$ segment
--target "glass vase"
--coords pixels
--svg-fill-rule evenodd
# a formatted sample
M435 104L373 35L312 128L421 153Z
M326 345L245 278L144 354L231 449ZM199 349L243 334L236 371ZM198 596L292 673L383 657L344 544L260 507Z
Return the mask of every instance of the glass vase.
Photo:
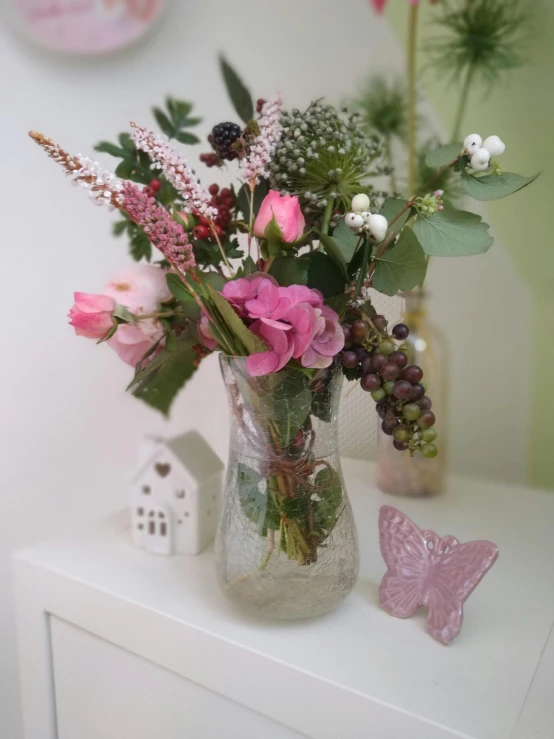
M408 355L409 363L419 365L424 372L423 381L426 387L426 392L432 400L432 409L436 416L435 428L438 434L436 444L440 453L433 459L424 458L420 452L411 457L407 452L400 452L393 447L392 438L384 434L379 421L377 439L377 485L382 491L396 495L417 496L433 496L443 491L445 482L446 447L444 431L446 427L447 385L447 356L446 343L441 331L428 320L426 309L426 295L421 289L402 294L405 300L405 309L401 320L410 328L410 335L404 343Z
M342 475L337 445L337 419L342 373L340 366L307 372L290 367L264 377L250 377L244 358L221 355L220 362L229 402L232 429L223 508L216 540L217 573L221 586L228 597L260 615L279 618L300 618L320 615L334 608L354 587L358 574L359 560L356 530Z

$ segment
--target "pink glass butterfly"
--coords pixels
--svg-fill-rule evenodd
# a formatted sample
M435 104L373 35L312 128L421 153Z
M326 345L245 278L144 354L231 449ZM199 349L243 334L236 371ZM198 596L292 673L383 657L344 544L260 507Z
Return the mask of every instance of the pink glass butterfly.
M498 558L498 548L490 541L476 541L460 544L454 536L439 537L432 531L419 529L407 516L391 506L382 506L379 513L380 549L388 569L379 587L380 602L384 609L394 616L405 618L412 616L421 606L428 607L427 632L437 640L447 645L460 633L463 617L463 604Z

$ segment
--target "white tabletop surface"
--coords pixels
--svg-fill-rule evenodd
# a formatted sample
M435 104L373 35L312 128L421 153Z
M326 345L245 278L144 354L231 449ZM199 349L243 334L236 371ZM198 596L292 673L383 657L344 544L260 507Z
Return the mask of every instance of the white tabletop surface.
M451 479L447 494L431 500L392 498L374 488L372 465L343 459L343 469L358 528L361 554L361 574L354 592L333 612L320 618L293 623L258 620L238 610L220 591L215 578L211 549L198 556L157 557L131 547L129 530L120 517L67 539L43 543L17 553L18 559L56 575L56 582L73 582L76 589L59 600L60 616L133 649L146 636L142 632L134 643L132 631L152 624L151 643L142 654L192 678L245 703L265 713L265 694L256 695L256 675L252 675L251 691L226 684L230 671L222 664L199 665L178 644L179 634L193 630L199 644L218 644L222 661L228 658L224 645L243 650L246 665L251 654L259 666L271 665L291 678L309 679L321 698L321 722L313 720L313 736L340 736L325 728L332 720L330 700L345 713L354 712L363 701L379 707L379 717L394 713L407 719L418 717L429 729L416 736L443 736L440 726L449 728L451 735L479 739L546 739L554 735L554 708L537 693L542 717L531 716L535 734L518 734L517 725L554 622L554 494L460 478ZM448 648L436 642L424 631L424 611L409 620L392 619L378 605L377 588L385 569L378 547L377 512L383 503L397 506L422 527L434 529L439 535L454 534L461 541L490 538L500 549L498 561L466 603L464 624L460 635ZM110 615L110 627L98 628L104 617L101 609L81 606L87 591L104 593L127 607L122 627L116 630L116 609ZM301 731L307 730L292 706L279 719ZM343 739L365 735L343 716ZM173 635L171 650L164 645L163 633ZM547 725L553 728L553 734L541 733Z

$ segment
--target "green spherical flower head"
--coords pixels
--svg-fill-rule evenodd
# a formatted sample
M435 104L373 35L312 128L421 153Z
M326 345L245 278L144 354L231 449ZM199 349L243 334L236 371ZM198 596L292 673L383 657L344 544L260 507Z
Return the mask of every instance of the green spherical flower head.
M316 101L311 104L305 112L294 110L282 113L281 122L283 129L281 139L276 147L270 167L271 175L270 180L271 188L285 193L299 196L304 214L309 222L314 223L318 221L328 203L333 202L335 208L345 212L349 210L353 196L369 188L362 183L368 174L371 163L382 154L380 145L376 138L366 136L359 125L357 115L340 115L333 106Z

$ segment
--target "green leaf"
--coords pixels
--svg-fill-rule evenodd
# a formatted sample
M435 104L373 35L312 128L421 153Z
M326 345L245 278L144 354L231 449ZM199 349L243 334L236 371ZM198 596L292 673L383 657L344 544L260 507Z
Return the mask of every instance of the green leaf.
M325 251L328 255L337 265L347 280L348 278L347 267L347 263L339 244L332 236L323 233L317 232L321 242L323 244Z
M174 273L166 273L166 280L168 288L174 297L181 302L188 302L195 299L186 287L178 275Z
M130 179L134 172L136 165L133 161L123 160L117 166L115 170L116 176L125 179Z
M114 236L120 236L128 227L129 223L126 219L113 223L112 228L112 232Z
M367 275L370 256L371 254L372 248L369 236L367 236L361 251L362 256L359 270L356 282L354 297L358 296L363 285L365 279Z
M124 149L129 153L135 154L136 150L136 147L131 135L127 132L123 132L119 134L118 139L121 146Z
M221 72L223 76L227 91L233 105L237 113L243 122L247 123L254 115L254 107L251 95L239 76L222 55L219 58Z
M272 214L272 218L267 224L264 230L264 236L269 243L279 244L283 242L283 236L281 230L277 221L274 214Z
M169 138L173 138L176 131L174 125L163 111L159 108L154 107L152 110L154 116L160 128Z
M307 283L308 287L318 289L326 299L332 296L343 294L346 281L344 275L331 258L322 252L314 251L312 253L296 258L297 262L305 261L308 265L308 274Z
M130 387L134 388L133 395L141 399L167 416L175 396L196 370L196 355L193 349L194 339L189 332L184 332L177 340L175 349L171 351L164 349L149 361L144 368L137 373Z
M316 488L316 494L319 499L315 507L315 523L317 527L328 533L332 530L337 520L342 502L343 498L343 493L341 479L338 473L333 469L329 467L325 467L316 474L314 484Z
M243 277L247 275L253 274L258 271L256 264L250 255L248 255L239 268L236 273L236 277Z
M498 175L492 174L480 177L474 176L464 170L461 181L462 187L467 194L480 201L484 201L502 198L512 194L522 189L533 182L539 176L524 177L514 173L504 172Z
M481 221L481 217L471 212L446 208L429 216L419 215L415 221L413 229L425 253L431 256L464 256L486 252L493 243L493 239L488 232L489 225Z
M312 399L312 394L308 387L308 380L304 373L293 368L286 368L281 372L277 374L275 387L272 392L264 394L260 400L260 408L265 417L273 421L278 431L281 442L285 447L289 445L305 422L310 410Z
M174 138L181 143L185 144L190 145L196 144L200 142L200 138L194 134L184 131L176 132Z
M146 234L142 230L138 230L132 238L130 244L130 251L132 256L135 261L139 261L143 258L150 262L152 251L151 242Z
M416 237L410 228L404 228L395 244L386 250L381 257L375 259L376 266L372 280L372 286L378 291L391 296L396 294L399 290L410 290L423 282L426 271L426 262L425 255Z
M350 297L348 293L342 293L344 294L332 296L325 301L327 305L333 309L338 315L341 319L344 315L347 303Z
M443 167L455 160L461 154L463 147L463 143L452 143L440 147L428 153L425 159L425 164L429 167L434 169Z
M389 222L407 205L407 201L403 199L390 197L385 200L381 208L380 212L387 220ZM411 213L411 209L408 209L391 225L390 230L395 233L399 233L406 223Z
M268 273L274 277L281 286L286 287L295 284L306 285L308 280L308 276L310 264L305 259L293 257L280 257L274 261Z
M222 290L227 281L225 277L216 272L202 272L198 274L203 285L210 285L214 289L219 292Z
M94 150L102 153L106 153L114 157L121 158L125 158L128 153L125 149L119 147L106 141L100 141L95 147L94 145Z
M360 237L352 231L352 229L348 228L343 220L334 230L332 236L335 241L338 245L347 264L349 263L354 255Z
M251 332L243 322L226 299L222 296L209 284L208 289L210 297L217 309L222 319L233 336L237 338L248 354L267 351L267 346L264 341Z
M274 497L270 492L270 488L273 478L266 479L255 470L240 461L237 467L237 486L240 504L243 513L257 528L258 534L263 537L267 536L268 528L278 530L280 526L280 512L275 503Z
M250 214L250 190L248 185L244 184L237 193L237 202L240 210L246 223L248 223ZM270 188L268 180L263 180L254 188L253 215L255 220L261 205L261 204L268 193Z
M120 319L126 323L132 323L134 320L134 316L125 306L117 304L113 312L113 316Z

